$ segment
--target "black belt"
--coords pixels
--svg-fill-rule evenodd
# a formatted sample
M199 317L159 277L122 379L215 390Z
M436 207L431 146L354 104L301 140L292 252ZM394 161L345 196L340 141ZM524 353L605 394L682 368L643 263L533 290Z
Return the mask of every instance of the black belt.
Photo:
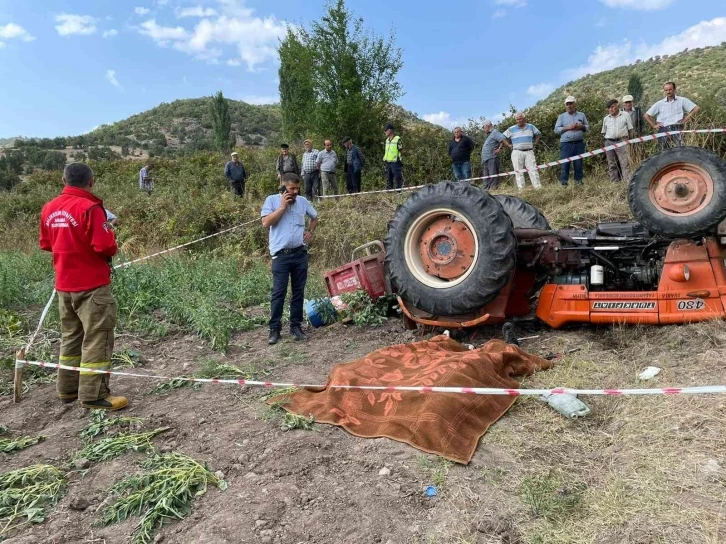
M296 254L307 250L307 247L304 245L303 245L293 248L285 248L281 250L280 250L273 255L273 257L275 257L281 254Z
M606 138L607 141L616 142L621 142L627 139L625 138Z

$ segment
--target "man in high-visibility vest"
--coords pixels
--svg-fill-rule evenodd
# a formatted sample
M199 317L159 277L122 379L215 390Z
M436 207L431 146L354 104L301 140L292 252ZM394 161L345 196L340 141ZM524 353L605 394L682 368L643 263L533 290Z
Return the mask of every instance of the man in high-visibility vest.
M399 136L394 136L394 126L388 123L385 128L385 133L387 137L384 143L385 148L384 161L386 167L387 185L387 189L394 189L393 183L395 179L396 188L401 189L403 184L402 171L402 163L401 159L403 152L403 147Z

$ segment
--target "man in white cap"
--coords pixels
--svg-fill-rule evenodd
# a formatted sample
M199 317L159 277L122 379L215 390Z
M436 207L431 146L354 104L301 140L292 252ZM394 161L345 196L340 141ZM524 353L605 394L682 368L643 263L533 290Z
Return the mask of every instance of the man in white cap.
M630 115L627 112L619 110L618 101L614 98L605 103L608 113L603 120L601 132L604 138L605 146L609 147L622 142L627 139L631 135L633 126ZM610 178L611 182L625 181L626 183L630 180L629 161L628 149L626 145L615 149L606 151L606 155Z
M230 161L225 164L225 175L229 182L231 190L238 196L243 197L244 195L246 181L247 177L245 169L242 163L239 159L237 152L232 152Z
M566 112L559 115L554 128L555 133L560 136L560 140L561 158L563 159L585 153L584 133L589 130L589 124L584 113L577 111L575 96L568 96L565 101ZM573 160L574 166L574 174L575 182L579 184L583 183L583 170L582 159ZM568 186L570 167L569 161L561 165L560 181L563 186Z
M634 100L633 96L628 94L622 97L622 104L623 108L622 110L630 116L633 127L633 136L641 136L642 121L642 117L640 108L633 105Z

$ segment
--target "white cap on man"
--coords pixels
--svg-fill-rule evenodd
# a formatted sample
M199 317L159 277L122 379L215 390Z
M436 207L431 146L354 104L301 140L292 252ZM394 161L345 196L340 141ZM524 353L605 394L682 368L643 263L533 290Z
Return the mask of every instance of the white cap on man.
M232 157L237 156L238 156L238 153L236 152L232 152L231 155Z
M622 101L623 103L628 102L633 102L633 96L628 94L628 95L623 96Z
M576 100L574 96L570 95L565 100L565 104L572 103L576 103Z

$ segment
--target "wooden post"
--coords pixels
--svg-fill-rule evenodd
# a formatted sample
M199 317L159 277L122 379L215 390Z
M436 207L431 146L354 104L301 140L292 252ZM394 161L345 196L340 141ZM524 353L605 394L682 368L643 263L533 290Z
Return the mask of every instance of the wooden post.
M22 349L16 353L16 362L14 372L14 403L21 403L22 387L22 381L23 364L18 364L17 360L25 360L25 351L26 350Z

